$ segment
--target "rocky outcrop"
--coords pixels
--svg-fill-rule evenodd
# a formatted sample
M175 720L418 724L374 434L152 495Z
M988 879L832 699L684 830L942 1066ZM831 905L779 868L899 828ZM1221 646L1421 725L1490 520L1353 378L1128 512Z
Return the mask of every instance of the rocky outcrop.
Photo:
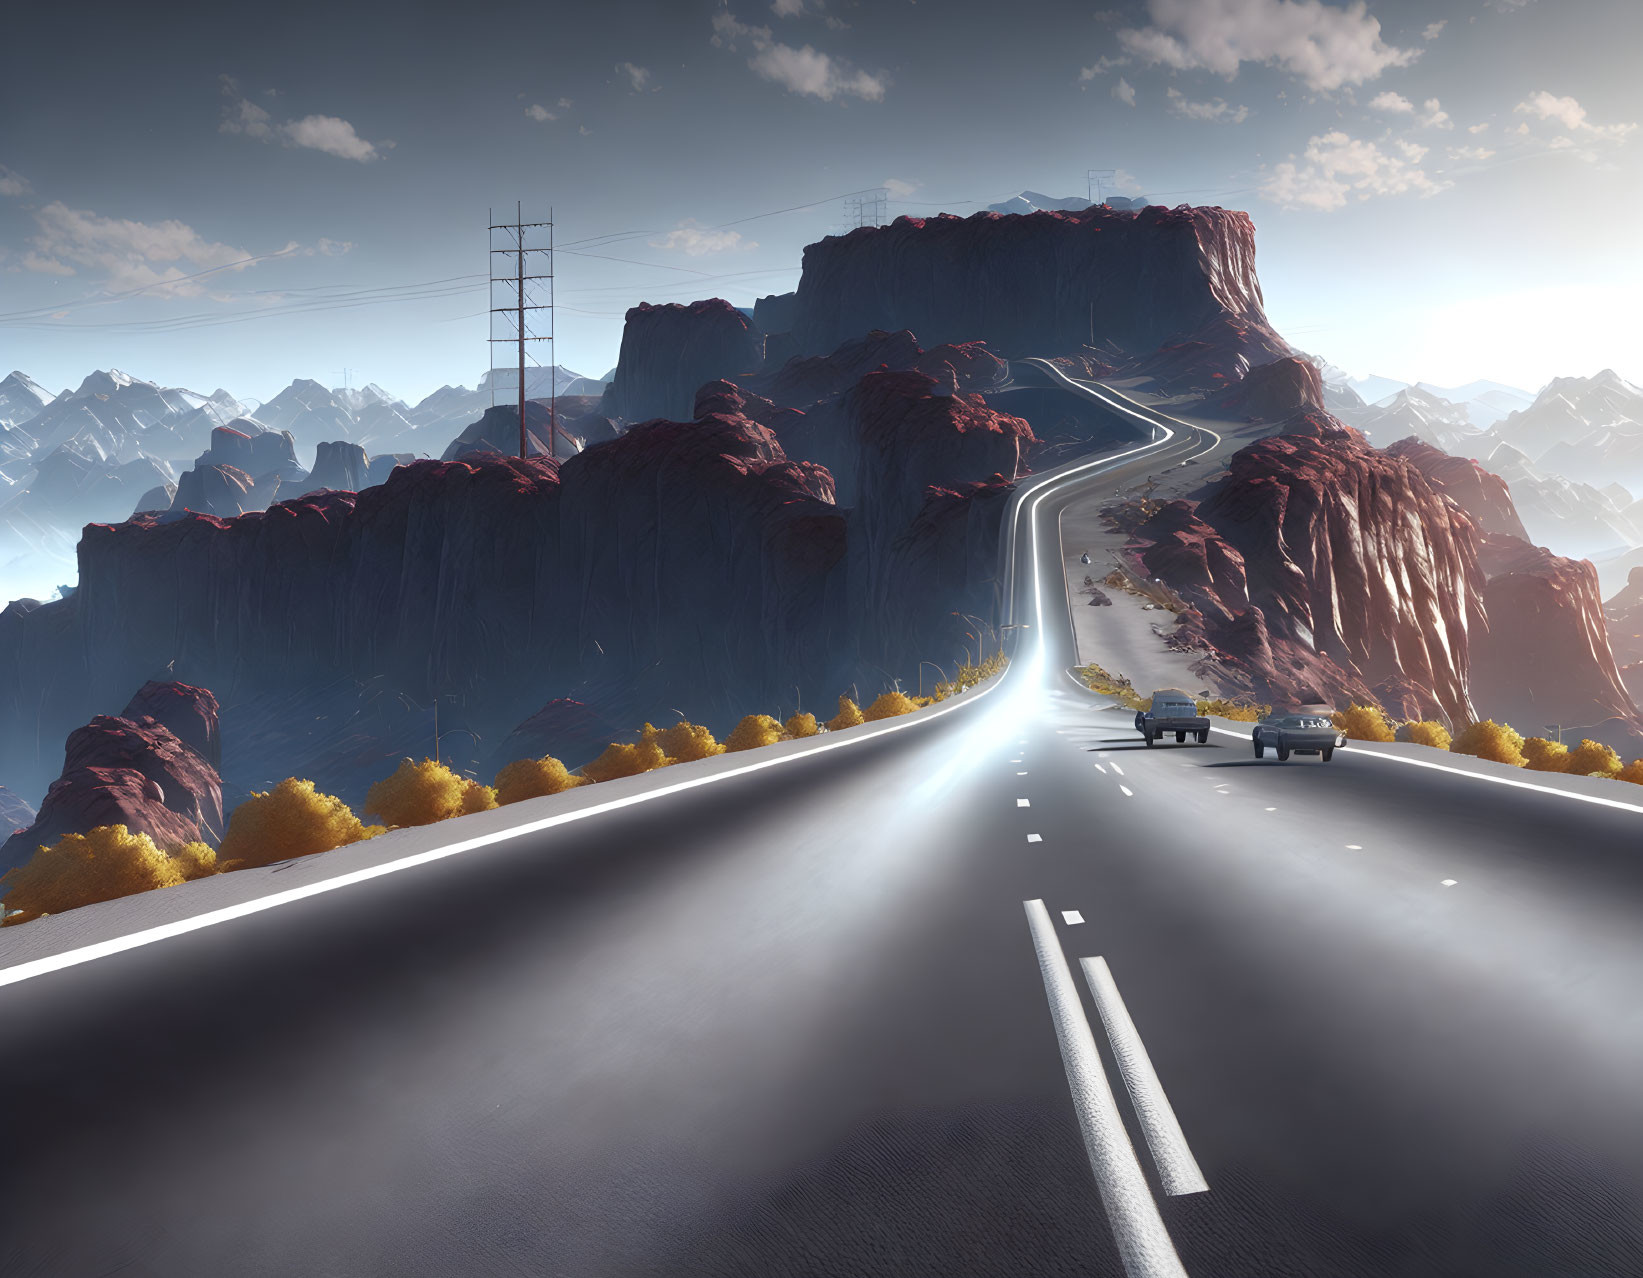
M1625 586L1603 605L1613 655L1622 668L1643 662L1643 567L1632 567Z
M317 445L315 464L304 486L305 491L335 490L356 492L369 485L367 478L369 459L362 445L345 441L321 442Z
M1412 435L1394 443L1385 450L1387 455L1404 459L1414 465L1437 491L1450 498L1485 532L1509 536L1526 542L1530 539L1519 516L1506 482L1469 459L1452 456Z
M12 835L0 849L0 873L28 860L40 846L48 846L70 833L84 833L99 826L122 824L134 832L146 833L164 849L192 841L219 842L224 828L220 780L215 767L157 718L147 714L97 717L68 736L62 774L50 787L31 826ZM195 687L149 684L127 709L160 708L192 734L215 722L215 700Z
M416 453L385 453L372 456L369 461L366 477L366 486L374 486L385 482L394 469L400 466L407 465L416 460Z
M238 418L233 423L212 429L209 448L196 459L196 467L228 465L256 478L275 472L284 480L299 481L306 475L297 460L294 440L289 431L261 430L256 422Z
M862 228L806 246L791 335L801 354L822 354L871 329L909 329L929 344L981 341L1005 355L1059 354L1093 341L1139 355L1226 321L1212 340L1232 346L1254 364L1289 353L1268 325L1254 265L1254 227L1247 214L1215 208L1146 208L1139 213L1096 207L1078 211L899 218L889 226Z
M792 329L796 311L795 307L796 293L763 296L756 299L754 307L754 324L761 334L786 333Z
M486 453L517 458L520 449L518 405L500 404L487 409L479 420L469 425L444 450L440 460L452 461ZM547 456L552 415L550 401L544 400L526 400L527 449L531 456ZM556 451L563 453L569 451L561 445Z
M168 729L180 740L214 768L222 762L219 734L219 707L215 696L208 690L177 682L151 680L143 685L121 713L121 717L136 722L151 718Z
M189 512L227 518L253 510L261 510L267 505L266 499L259 501L258 487L249 475L233 465L195 465L180 476L170 510L178 514ZM275 492L280 481L276 477L272 481Z
M640 305L628 310L614 379L605 393L601 410L607 416L632 422L661 418L680 420L689 415L698 386L721 377L734 379L757 368L764 355L760 335L748 317L723 299L710 299L689 304Z
M1548 724L1560 724L1635 754L1643 743L1643 725L1612 654L1595 568L1588 562L1564 558L1515 538L1491 534L1484 539L1481 561L1488 578L1483 597L1489 621L1487 634L1478 636L1473 650L1472 683L1476 703L1489 717L1510 722L1526 735L1543 735Z
M1250 421L1267 422L1283 422L1305 413L1321 413L1325 411L1322 381L1316 366L1305 359L1290 356L1251 368L1245 376L1216 397L1214 402L1223 410L1237 414Z
M1304 415L1296 432L1265 438L1233 455L1228 476L1193 510L1174 502L1137 534L1157 537L1143 561L1182 574L1182 581L1159 571L1203 613L1205 636L1237 662L1254 663L1258 690L1291 704L1368 690L1401 715L1467 720L1473 711L1467 685L1470 645L1483 620L1483 582L1473 525L1408 462L1382 454L1327 418L1308 429ZM1242 592L1233 551L1243 564Z

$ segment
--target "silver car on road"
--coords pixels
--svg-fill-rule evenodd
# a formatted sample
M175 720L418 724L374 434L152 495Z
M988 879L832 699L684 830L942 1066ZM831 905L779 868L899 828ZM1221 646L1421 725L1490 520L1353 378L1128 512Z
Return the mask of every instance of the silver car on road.
M1345 745L1346 738L1334 725L1331 719L1320 715L1286 714L1268 716L1254 727L1252 734L1254 754L1257 759L1263 758L1267 749L1274 750L1279 761L1286 761L1291 754L1318 754L1326 762L1330 761L1335 749Z

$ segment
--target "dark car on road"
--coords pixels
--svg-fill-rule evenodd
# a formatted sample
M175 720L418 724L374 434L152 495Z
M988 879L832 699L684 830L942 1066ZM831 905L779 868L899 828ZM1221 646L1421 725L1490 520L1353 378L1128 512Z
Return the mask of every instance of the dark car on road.
M1256 759L1262 758L1268 749L1274 750L1279 761L1286 761L1291 754L1317 754L1326 762L1331 761L1334 749L1344 746L1346 739L1329 718L1321 715L1289 714L1269 716L1257 723L1252 732L1253 749Z

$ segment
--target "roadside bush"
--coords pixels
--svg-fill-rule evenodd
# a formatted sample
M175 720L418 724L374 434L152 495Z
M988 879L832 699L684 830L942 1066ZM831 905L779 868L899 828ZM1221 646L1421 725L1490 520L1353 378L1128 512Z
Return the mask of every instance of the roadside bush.
M1567 772L1574 775L1613 777L1621 771L1621 761L1615 751L1606 745L1585 738L1578 746L1568 751Z
M1636 759L1627 764L1616 774L1615 779L1643 786L1643 759Z
M1450 749L1452 753L1468 754L1483 759L1522 767L1526 761L1522 752L1523 738L1508 725L1486 720L1468 725L1452 740Z
M918 708L917 704L910 698L898 691L888 691L879 695L864 713L865 720L869 722L877 721L910 713Z
M1440 723L1435 721L1410 721L1399 725L1395 734L1396 741L1420 745L1441 750L1449 750L1452 739L1450 732Z
M595 782L600 782L638 775L673 763L661 745L660 733L648 722L643 728L640 742L633 744L613 743L595 760L581 768L582 775Z
M327 851L385 832L382 826L366 826L341 799L316 791L313 781L287 778L266 792L254 793L234 809L217 853L219 868L225 871L260 866Z
M859 707L848 697L841 695L838 699L838 714L826 724L829 731L838 731L862 724L865 720Z
M537 759L520 759L506 765L496 774L494 791L498 805L506 805L524 800L552 795L589 783L587 778L572 774L559 759L550 756Z
M1198 701L1198 714L1205 716L1213 716L1240 722L1256 722L1270 714L1271 707L1266 705L1240 703L1222 698Z
M1560 743L1537 737L1529 737L1523 742L1522 751L1528 769L1545 772L1561 773L1569 770L1569 749Z
M807 712L796 714L789 718L784 725L787 734L793 738L805 738L819 734L820 728L814 715Z
M146 833L131 833L124 824L98 827L85 834L68 834L50 847L43 846L24 864L13 869L0 878L0 887L7 909L22 911L3 920L9 925L103 901L177 884L215 872L215 854L205 844L188 844L175 855L166 855Z
M724 743L724 751L734 752L763 747L785 739L786 733L781 723L769 715L748 715L741 720Z
M1374 742L1392 742L1395 738L1393 727L1379 706L1371 704L1352 703L1346 711L1334 713L1333 722L1349 739Z
M443 764L425 758L420 764L404 760L392 775L372 785L367 795L366 814L381 816L387 824L398 827L421 826L498 806L494 790L457 774Z
M657 734L657 739L666 755L674 762L688 762L715 756L724 753L727 747L719 743L708 728L682 720Z

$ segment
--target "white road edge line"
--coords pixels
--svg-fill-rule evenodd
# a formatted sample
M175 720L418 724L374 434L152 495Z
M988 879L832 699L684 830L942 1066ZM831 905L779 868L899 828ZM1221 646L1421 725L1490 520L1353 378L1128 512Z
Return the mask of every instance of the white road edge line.
M1350 757L1371 759L1442 772L1478 781L1506 786L1621 810L1643 813L1643 805L1563 790L1555 787L1470 771L1466 769L1399 755L1392 755L1366 750L1351 750ZM1247 740L1247 734L1212 726L1212 732Z
M1084 957L1081 965L1166 1193L1175 1196L1207 1192L1209 1188L1192 1153L1104 957Z
M738 768L680 781L671 785L511 827L230 906L0 969L1 987L268 910L528 834L532 834L773 767L777 767L913 727L979 703L1001 686L1002 678L965 701L887 724L864 734L818 743L808 750L750 763Z
M1024 902L1066 1074L1092 1170L1127 1278L1186 1278L1186 1272L1168 1234L1123 1123L1076 986L1043 900Z

